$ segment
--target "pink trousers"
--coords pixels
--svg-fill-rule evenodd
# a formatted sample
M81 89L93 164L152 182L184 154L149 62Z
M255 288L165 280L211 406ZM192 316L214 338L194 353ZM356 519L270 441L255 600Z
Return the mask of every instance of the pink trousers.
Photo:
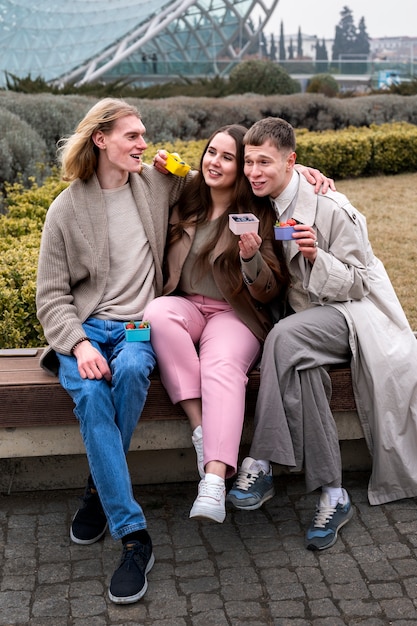
M260 342L249 329L237 316L228 303L201 296L164 296L155 299L146 307L143 318L151 322L151 342L155 351L162 381L173 403L188 399L201 398L204 459L205 464L211 461L221 461L227 465L227 477L232 476L236 471L244 417L247 373L256 363L260 355Z

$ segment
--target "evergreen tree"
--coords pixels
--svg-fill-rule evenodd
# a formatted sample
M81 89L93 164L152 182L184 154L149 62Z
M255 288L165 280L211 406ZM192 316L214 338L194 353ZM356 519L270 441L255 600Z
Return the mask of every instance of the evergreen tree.
M248 48L246 52L248 54L256 54L258 51L259 46L258 43L255 38L252 42ZM247 42L249 38L249 37L245 29L242 29L242 38L241 36L242 46L244 46ZM251 18L249 18L248 23L250 33L254 33L255 31L255 27Z
M260 49L259 54L260 58L263 58L268 56L268 52L267 43L266 37L263 31L260 34Z
M302 36L301 30L300 26L298 30L297 49L297 58L299 59L303 58Z
M272 61L276 61L277 57L277 50L276 46L275 39L274 35L271 33L270 38L270 50L269 57L271 60Z
M286 59L286 54L284 36L284 31L283 22L281 21L280 29L279 50L279 61L285 61Z
M354 24L352 11L346 6L344 6L341 12L341 18L339 23L336 27L335 36L332 52L332 59L338 61L341 57L343 55L355 53L355 46L357 35L356 28Z
M316 72L321 73L326 73L328 70L328 54L324 38L321 43L317 40L316 47Z
M370 43L366 28L365 21L363 17L360 20L358 29L355 27L351 10L346 5L341 12L341 19L339 23L336 27L336 31L332 54L333 61L343 61L341 68L342 72L347 73L359 73L367 70L363 62L367 57L370 51Z
M290 42L288 48L288 58L289 60L293 60L294 58L294 48L292 38L290 38Z
M356 42L356 53L361 54L368 55L370 51L370 39L368 34L366 28L364 17L362 17L359 22L357 35Z

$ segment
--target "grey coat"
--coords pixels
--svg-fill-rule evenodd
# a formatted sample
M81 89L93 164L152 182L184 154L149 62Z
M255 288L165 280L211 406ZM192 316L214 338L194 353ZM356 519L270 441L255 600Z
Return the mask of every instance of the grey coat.
M358 413L373 463L368 492L370 504L378 504L407 497L417 496L417 342L383 265L374 255L368 239L366 220L342 194L329 192L325 195L315 195L312 187L300 176L300 188L293 217L303 223L315 226L319 246L318 255L313 266L302 261L296 244L292 243L287 247L288 261L293 274L298 276L300 282L294 284L294 308L300 309L315 305L330 305L339 309L345 316L350 332L351 363L354 391Z

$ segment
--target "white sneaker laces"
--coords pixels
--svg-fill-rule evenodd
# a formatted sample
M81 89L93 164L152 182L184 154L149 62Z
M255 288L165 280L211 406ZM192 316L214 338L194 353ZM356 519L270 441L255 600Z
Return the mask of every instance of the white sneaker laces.
M206 497L214 499L217 501L221 501L225 490L224 484L219 484L209 483L203 479L199 486L198 497Z
M324 505L321 503L319 507L317 508L314 520L314 527L318 527L323 528L329 522L333 515L336 511L336 506Z
M236 488L244 490L248 490L256 481L259 476L259 472L253 471L249 472L240 470L237 478L235 484Z

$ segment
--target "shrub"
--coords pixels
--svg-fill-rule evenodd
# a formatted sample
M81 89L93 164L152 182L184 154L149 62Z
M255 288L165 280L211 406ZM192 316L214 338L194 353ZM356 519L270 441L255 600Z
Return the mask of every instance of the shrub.
M236 94L221 98L202 97L196 98L182 96L157 100L129 98L141 111L149 140L155 142L183 140L187 141L207 138L214 130L225 124L238 123L248 127L260 118L270 115L284 118L297 129L306 128L311 131L337 130L353 126L359 127L396 121L403 121L417 125L417 96L375 95L347 99L329 98L321 94L292 93L287 95L276 95ZM21 173L25 182L34 176L40 183L49 173L49 166L55 162L57 139L72 132L85 113L98 99L93 97L44 94L26 94L0 91L0 125L7 130L0 138L0 187L2 180L16 181ZM280 70L278 65L271 62L261 61L269 67Z
M47 162L47 148L45 143L33 127L32 127L24 120L7 110L0 108L0 126L2 130L0 141L0 186L6 181L12 182L20 180L27 184L31 176L39 179L41 169L39 164Z
M403 123L378 125L374 125L370 128L350 128L339 131L333 131L322 133L297 133L297 158L299 162L318 168L332 178L345 178L373 174L391 174L417 170L417 126Z
M372 136L373 150L373 154L366 170L366 174L394 174L409 171L417 171L417 127L403 123L387 124L380 126L373 125L370 130Z
M266 95L277 94L290 94L300 91L300 86L298 82L291 78L289 74L281 67L277 64L271 61L257 60L248 60L240 63L234 66L229 74L230 92L239 94L246 93L253 93Z
M34 182L29 190L25 190L22 185L17 183L7 186L8 215L0 216L0 348L14 347L39 346L45 344L42 329L36 317L36 272L41 232L47 209L52 201L66 185L56 177L49 177L44 186L40 187Z
M339 92L339 87L338 83L334 77L330 74L317 74L311 78L306 89L306 93L317 93L322 94L328 97L335 97Z
M372 143L369 133L354 132L350 129L340 131L331 131L323 133L310 133L297 135L297 161L319 169L328 176L332 178L345 178L359 176L367 169L372 153Z
M35 298L36 290L36 271L40 237L38 233L21 237L10 243L6 250L2 250L0 265L0 347L20 347L45 345L45 341L41 327L37 319Z
M83 96L56 96L48 93L36 94L19 94L11 92L0 92L0 109L6 109L15 114L29 125L40 136L43 144L47 146L47 151L43 158L49 163L55 161L57 141L63 136L72 133L79 122L91 106L96 102L97 98L91 98Z

